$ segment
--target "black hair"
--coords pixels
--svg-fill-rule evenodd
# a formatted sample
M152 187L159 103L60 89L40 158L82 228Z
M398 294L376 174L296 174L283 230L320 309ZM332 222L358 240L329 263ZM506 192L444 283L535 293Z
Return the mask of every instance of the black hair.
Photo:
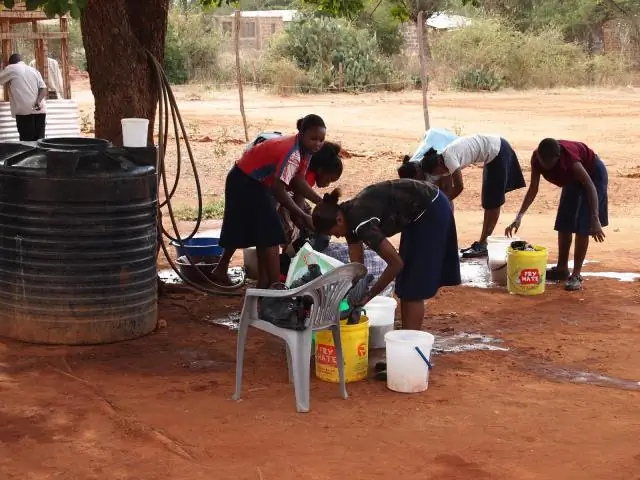
M420 166L425 173L429 174L433 174L437 168L441 157L434 148L430 148L424 155L420 162Z
M298 119L296 126L297 130L301 133L303 133L312 128L326 128L325 122L320 116L313 114L309 114L302 118Z
M341 149L340 145L332 142L325 142L318 152L312 156L309 166L309 170L317 173L320 169L325 173L334 174L340 177L343 171L343 163L339 156L339 153Z
M550 138L544 138L538 146L538 155L541 160L551 160L558 157L561 153L560 146L557 140Z
M419 166L418 162L410 162L411 157L408 155L404 155L402 164L397 170L398 175L401 179L403 178L416 179L417 175L417 170Z
M16 64L22 61L22 59L21 55L17 53L13 53L9 58L9 64Z
M312 219L316 234L328 234L332 228L337 224L337 215L340 210L340 206L338 202L341 196L341 190L337 188L330 193L323 196L323 200L315 207L312 213Z

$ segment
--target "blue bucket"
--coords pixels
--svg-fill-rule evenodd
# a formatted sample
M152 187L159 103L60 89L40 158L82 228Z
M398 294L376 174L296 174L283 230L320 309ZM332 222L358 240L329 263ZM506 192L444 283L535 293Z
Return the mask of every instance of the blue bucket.
M184 245L180 245L177 241L172 241L171 244L175 249L177 258L187 255L191 257L200 257L221 256L225 250L218 245L219 238L205 237L197 237L182 241Z

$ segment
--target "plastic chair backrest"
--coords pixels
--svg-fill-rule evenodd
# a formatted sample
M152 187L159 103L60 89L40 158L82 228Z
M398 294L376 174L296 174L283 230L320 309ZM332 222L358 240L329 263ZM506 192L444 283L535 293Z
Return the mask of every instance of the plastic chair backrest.
M339 322L339 307L341 302L353 284L365 275L367 271L363 264L356 263L350 263L346 265L340 266L303 286L297 295L309 295L313 300L313 306L311 310L310 321L310 325L312 329L319 329Z

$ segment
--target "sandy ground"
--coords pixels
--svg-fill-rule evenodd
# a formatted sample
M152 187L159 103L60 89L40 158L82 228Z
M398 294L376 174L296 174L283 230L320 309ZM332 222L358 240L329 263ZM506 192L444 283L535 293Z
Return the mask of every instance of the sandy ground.
M0 479L327 479L331 478L500 479L640 479L640 383L640 299L638 283L589 277L582 292L569 294L553 284L541 297L514 297L498 289L462 287L443 290L429 305L424 328L435 333L474 332L500 337L509 351L437 355L428 392L408 396L389 392L382 383L371 380L349 385L350 399L341 400L336 386L313 379L310 414L295 414L292 390L286 382L286 361L281 343L252 331L247 354L243 402L232 402L236 335L210 321L240 309L241 299L212 297L186 292L173 292L160 300L161 329L146 338L114 345L90 347L43 347L0 340ZM610 170L610 219L606 242L589 250L590 271L640 271L636 239L640 233L640 203L636 196L640 167L635 154L639 150L640 91L628 89L479 94L435 92L430 98L432 124L470 134L477 132L498 133L514 144L526 171L531 149L545 136L582 140L598 151ZM414 151L423 130L420 93L314 96L279 98L258 92L246 92L246 109L252 135L265 128L292 131L297 117L313 112L326 117L330 138L339 140L352 155L340 184L349 196L373 181L394 177L400 155ZM226 171L239 154L244 141L235 93L192 88L177 90L207 201L221 195ZM555 256L554 209L560 192L545 183L520 233L523 238L548 246ZM455 207L461 245L474 240L480 230L480 171L465 172L466 189ZM192 206L195 197L192 174L186 173L173 203ZM515 192L509 197L499 229L511 220L525 192ZM609 375L585 384L574 370ZM83 111L90 111L90 92L76 88Z

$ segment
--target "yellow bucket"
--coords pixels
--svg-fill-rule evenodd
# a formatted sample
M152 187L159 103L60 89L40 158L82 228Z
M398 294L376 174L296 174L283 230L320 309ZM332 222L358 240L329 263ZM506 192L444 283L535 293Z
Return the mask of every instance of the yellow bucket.
M533 296L541 294L545 292L546 271L548 254L546 248L535 245L533 247L535 251L527 251L515 250L510 247L508 248L507 263L507 290L512 294Z
M363 313L358 324L348 326L345 319L341 321L341 337L345 367L345 377L347 383L366 379L368 372L368 352L369 322L367 317ZM336 351L331 330L316 331L315 352L315 361L316 375L319 379L337 384L339 380Z

